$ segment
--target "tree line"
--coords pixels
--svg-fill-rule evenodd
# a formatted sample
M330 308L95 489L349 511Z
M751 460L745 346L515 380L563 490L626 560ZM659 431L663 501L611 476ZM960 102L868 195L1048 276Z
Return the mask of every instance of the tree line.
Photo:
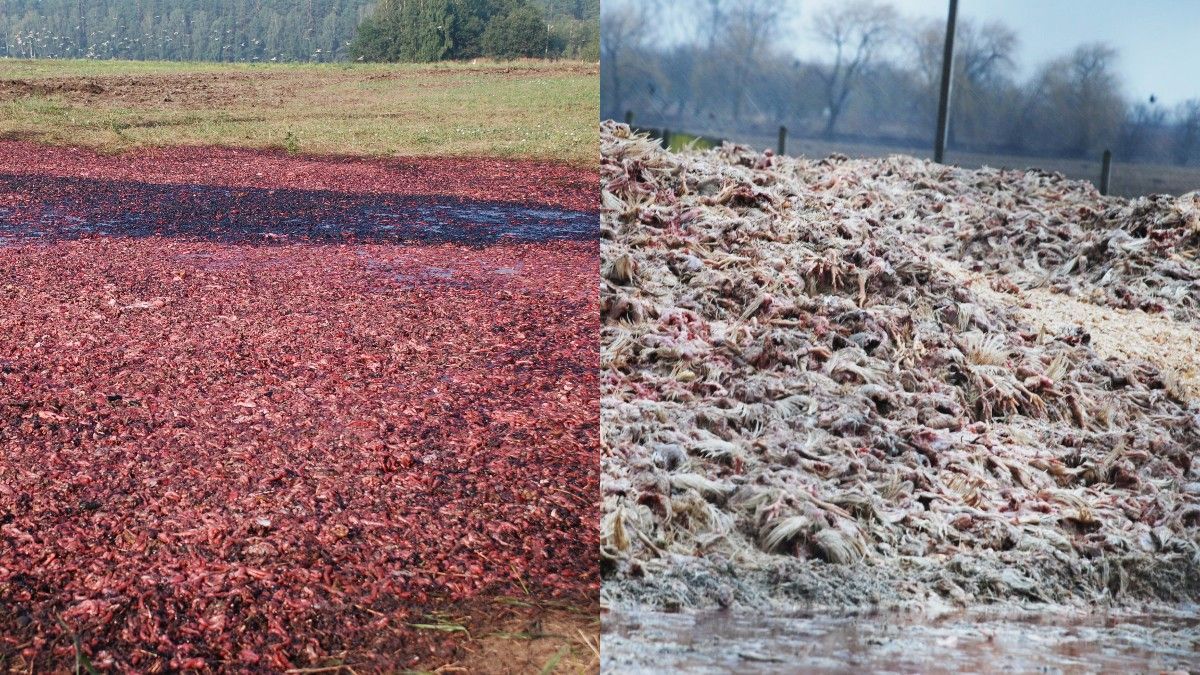
M525 57L537 58L563 56L594 59L598 54L598 26L599 0L547 0L537 3L527 0L380 0L377 11L361 25L357 37L351 46L352 56L360 60L425 62L452 59L459 60L483 56L502 59Z
M0 55L27 58L110 58L218 61L331 61L349 58L349 46L358 24L371 12L374 3L367 0L0 0Z
M657 0L645 2L606 2L601 18L602 114L619 119L628 111L636 111L642 121L697 133L764 136L783 124L801 136L911 147L931 145L942 63L944 20L905 20L891 4L878 0L853 0L823 5L811 17L804 31L790 19L801 14L795 0ZM1024 77L1018 76L1015 59L1020 43L1018 35L1002 22L979 23L960 17L956 34L949 147L966 151L1095 159L1103 148L1111 148L1122 160L1200 164L1200 98L1168 108L1153 99L1126 101L1117 69L1119 55L1112 46L1099 42L1075 46ZM784 48L803 39L822 46L816 57L801 58Z
M152 59L239 62L343 61L370 55L355 51L354 44L360 25L379 25L375 17L418 6L426 23L413 27L420 31L438 30L438 8L505 4L505 11L486 13L505 19L492 30L488 44L497 56L514 57L523 30L538 21L536 52L524 50L539 57L595 59L599 58L599 0L530 0L522 2L395 0L0 0L0 57L45 58ZM437 53L437 58L462 58L469 55L455 44ZM482 56L483 25L474 38ZM458 33L472 33L475 29L457 26ZM528 7L517 12L507 11L517 5Z

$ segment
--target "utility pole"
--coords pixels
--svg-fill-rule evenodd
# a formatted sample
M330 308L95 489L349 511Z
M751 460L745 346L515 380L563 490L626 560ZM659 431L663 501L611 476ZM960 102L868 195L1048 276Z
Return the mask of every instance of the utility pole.
M1109 191L1111 171L1112 151L1106 148L1102 155L1102 162L1099 189L1101 195L1107 195Z
M949 6L943 56L934 153L934 161L943 164L946 144L949 116L949 106L953 73L954 42L956 27L958 0L949 0Z

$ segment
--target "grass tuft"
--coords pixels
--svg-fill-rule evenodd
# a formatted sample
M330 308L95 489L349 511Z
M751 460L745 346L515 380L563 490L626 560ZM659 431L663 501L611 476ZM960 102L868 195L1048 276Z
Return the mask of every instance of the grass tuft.
M294 132L288 131L285 137L284 146L287 153L291 156L296 156L300 150L298 138Z

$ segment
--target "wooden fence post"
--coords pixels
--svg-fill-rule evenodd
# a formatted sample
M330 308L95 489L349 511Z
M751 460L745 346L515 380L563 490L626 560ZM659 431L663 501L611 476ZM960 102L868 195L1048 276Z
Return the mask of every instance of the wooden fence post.
M777 154L781 156L785 154L786 148L786 144L787 130L786 126L780 125L778 133L777 150Z
M662 144L665 149L670 150L670 142L671 134L670 130L664 127L662 131Z
M1102 156L1102 163L1099 187L1100 195L1107 195L1109 191L1111 168L1112 153L1110 149L1105 149Z
M632 126L633 122L633 114L631 110L627 110L625 114L625 124L631 126Z

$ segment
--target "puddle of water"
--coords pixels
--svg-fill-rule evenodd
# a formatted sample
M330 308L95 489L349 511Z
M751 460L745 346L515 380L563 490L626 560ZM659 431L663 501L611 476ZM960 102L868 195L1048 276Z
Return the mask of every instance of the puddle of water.
M1030 672L1051 673L1102 672L1162 672L1200 669L1200 615L1194 612L1169 615L1065 614L1027 612L998 615L964 611L940 615L876 614L849 616L791 616L763 617L724 612L681 613L608 611L603 619L602 670L626 674L674 672L705 673L839 673L862 672L891 673Z
M0 194L22 194L21 206L0 209L0 244L29 240L96 236L177 236L219 241L274 243L329 241L428 243L450 242L485 245L506 241L529 242L597 239L600 221L597 213L523 204L433 196L391 195L366 195L322 191L152 184L73 178L0 174Z
M381 258L365 250L359 250L355 253L366 269L407 287L420 286L443 288L472 288L481 284L493 287L495 283L515 278L524 272L526 264L521 261L498 265L487 262L472 262L461 260L445 261L453 266L435 266L406 255ZM386 286L380 290L388 290Z
M461 279L454 269L426 266L414 272L404 272L393 275L392 279L404 286L425 285L441 288L469 288L473 285L470 279Z
M507 276L514 276L520 273L524 268L524 263L518 263L512 266L499 267L491 270L496 274Z

